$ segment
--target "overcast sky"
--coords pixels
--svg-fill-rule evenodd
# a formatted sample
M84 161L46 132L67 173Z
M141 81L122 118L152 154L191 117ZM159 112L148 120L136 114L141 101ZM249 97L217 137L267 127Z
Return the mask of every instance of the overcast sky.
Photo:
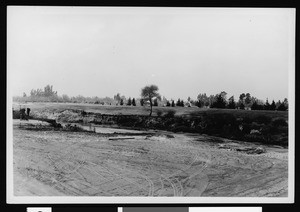
M130 8L64 7L8 7L7 59L9 82L11 83L12 95L22 95L25 91L28 95L31 89L42 88L50 83L59 94L112 97L118 92L127 97L140 97L141 88L147 85L154 84L158 86L160 94L169 99L185 99L189 96L194 100L199 93L215 94L225 90L229 96L234 95L236 99L243 92L248 92L252 95L264 100L268 98L278 100L288 97L288 77L291 64L293 36L294 9L283 9L177 8Z

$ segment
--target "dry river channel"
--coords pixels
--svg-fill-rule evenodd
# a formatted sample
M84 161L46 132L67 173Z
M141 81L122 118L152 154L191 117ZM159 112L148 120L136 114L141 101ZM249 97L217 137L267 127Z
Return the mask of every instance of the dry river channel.
M29 195L40 196L197 196L220 197L268 197L287 196L288 186L288 149L276 146L267 146L223 139L216 140L212 137L204 135L165 132L161 131L136 131L123 129L105 128L97 127L96 133L56 131L52 130L29 130L19 126L18 120L14 120L13 135L13 155L14 195L19 196ZM263 148L267 151L260 154L251 154L237 149L251 146Z

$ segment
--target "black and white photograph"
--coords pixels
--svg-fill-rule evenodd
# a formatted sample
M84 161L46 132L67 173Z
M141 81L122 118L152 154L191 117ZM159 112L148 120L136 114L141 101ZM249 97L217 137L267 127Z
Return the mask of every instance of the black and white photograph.
M7 6L7 15L7 199L8 203L209 203L270 203L292 203L294 199L294 173L295 51L295 8L229 8L146 7L20 6Z

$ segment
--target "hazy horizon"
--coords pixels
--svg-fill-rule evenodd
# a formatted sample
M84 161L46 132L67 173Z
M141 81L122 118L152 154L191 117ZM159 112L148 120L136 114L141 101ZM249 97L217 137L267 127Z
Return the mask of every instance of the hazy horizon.
M234 95L237 101L240 94L249 92L253 96L263 100L282 100L288 97L289 76L291 69L291 57L295 56L291 52L293 41L294 9L254 9L240 8L236 9L224 8L130 8L88 7L14 7L8 7L7 14L7 70L12 96L21 96L24 92L29 95L31 89L43 88L50 83L59 95L66 94L70 96L112 97L118 93L127 97L139 98L141 89L147 85L154 84L159 87L159 93L169 99L195 99L199 93L216 94L226 90L228 97Z

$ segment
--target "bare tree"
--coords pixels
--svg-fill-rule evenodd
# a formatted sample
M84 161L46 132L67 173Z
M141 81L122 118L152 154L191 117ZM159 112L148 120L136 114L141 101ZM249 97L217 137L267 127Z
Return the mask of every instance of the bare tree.
M151 86L144 86L146 87L142 88L141 93L141 97L145 100L150 102L150 112L149 116L153 115L152 114L153 99L156 98L161 99L160 94L158 92L158 86L154 85L149 85Z

